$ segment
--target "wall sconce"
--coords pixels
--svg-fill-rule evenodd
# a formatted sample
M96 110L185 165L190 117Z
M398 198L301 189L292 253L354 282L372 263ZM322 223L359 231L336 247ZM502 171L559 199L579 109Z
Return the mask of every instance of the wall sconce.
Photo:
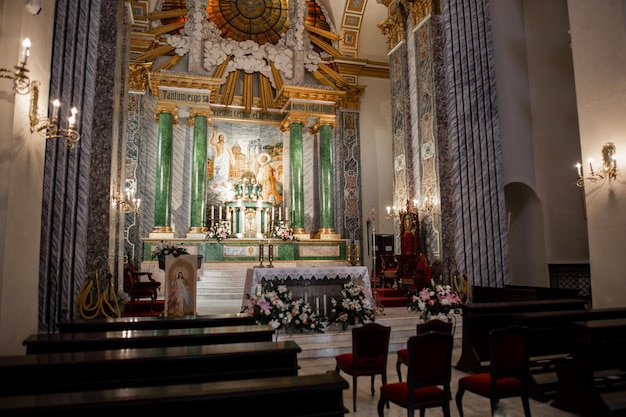
M141 203L140 199L135 198L135 190L131 188L126 188L123 197L119 192L113 197L112 202L113 207L119 207L122 212L127 213L131 213L140 214L141 210L140 207Z
M78 110L74 106L70 111L70 115L68 118L68 129L59 127L59 121L58 116L61 103L55 99L53 103L53 109L52 118L40 118L38 113L39 81L32 81L30 90L31 94L30 99L30 115L31 132L36 132L48 139L58 138L65 139L65 147L69 149L76 147L80 139L80 135L76 127L76 117Z
M592 183L603 182L607 179L609 180L614 180L617 176L618 171L617 164L616 147L611 141L602 146L602 166L599 171L594 171L592 158L588 159L590 173L586 178L583 173L582 163L577 163L576 165L578 176L576 183L578 187L584 188L584 181L587 180Z
M30 89L30 80L27 74L26 64L29 53L31 42L29 38L25 38L22 43L21 57L17 66L15 66L13 71L4 68L0 68L0 78L7 78L13 80L13 89L17 94L24 95L28 93Z
M386 219L392 219L398 214L396 206L387 206L386 209L387 212L385 216Z

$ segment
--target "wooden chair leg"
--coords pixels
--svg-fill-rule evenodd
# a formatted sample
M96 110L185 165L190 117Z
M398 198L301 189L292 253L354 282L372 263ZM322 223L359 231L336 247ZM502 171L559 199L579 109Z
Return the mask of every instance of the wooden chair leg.
M396 369L398 377L399 382L402 382L401 367L401 363L399 359L396 363Z

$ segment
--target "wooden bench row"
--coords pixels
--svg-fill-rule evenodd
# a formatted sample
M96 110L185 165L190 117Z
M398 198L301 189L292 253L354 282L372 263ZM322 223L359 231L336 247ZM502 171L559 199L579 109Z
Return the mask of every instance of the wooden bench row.
M541 401L548 401L554 396L557 388L558 380L556 373L555 366L560 360L570 358L576 350L575 328L574 323L578 321L599 320L622 318L626 318L626 308L609 308L605 309L575 310L517 313L513 315L515 323L528 328L528 345L531 362L531 379L530 394L532 398Z
M577 289L556 288L531 286L511 285L506 285L503 287L472 286L472 303L486 303L501 302L524 301L530 301L579 298Z
M102 332L41 334L32 335L22 342L26 347L27 354L69 352L79 352L99 350L140 348L149 347L192 346L209 344L272 341L275 331L270 325L240 325L236 326L226 326L195 328L183 328L148 330L129 330Z
M59 322L58 327L59 333L70 333L103 332L129 330L151 330L185 328L197 328L242 325L255 325L255 319L252 315L245 313L234 313L232 314L215 314L179 317L128 317L112 318L78 319L64 320Z
M586 311L585 301L581 299L556 299L552 300L539 300L485 303L474 303L462 305L462 340L461 355L456 365L456 369L467 372L484 372L488 367L490 361L489 344L489 333L492 329L501 328L516 324L513 315L522 313L573 310Z
M0 396L62 392L170 384L208 382L222 380L245 379L279 376L297 376L299 370L297 356L301 349L294 340L275 341L159 348L142 348L100 351L37 354L10 356L0 356Z
M558 383L556 394L552 405L560 409L585 417L610 417L626 415L626 353L626 318L616 319L592 320L573 323L575 334L576 347L573 357L569 360L560 362L556 364Z
M0 385L0 416L23 415L37 416L58 413L69 416L141 412L179 412L187 407L207 406L234 415L254 414L264 416L343 416L346 411L343 405L343 391L350 386L336 372L300 377L297 357L301 350L295 341L273 341L274 328L262 325L241 325L223 326L224 322L209 320L209 326L192 327L203 321L193 318L189 328L168 319L167 326L159 320L158 328L134 327L139 330L94 331L72 332L33 335L24 341L28 354L0 357L0 373L4 376ZM154 318L136 318L131 322L146 326L154 324ZM84 329L91 324L83 323L77 329Z
M177 415L183 410L211 410L218 413L237 416L252 415L264 417L344 417L346 410L343 404L343 390L348 389L349 385L346 380L333 371L324 374L251 379L232 381L222 381L197 384L186 384L63 393L0 397L0 415L5 417L14 416L40 416L61 415L68 417L83 417L87 415L133 415L138 412L147 415Z

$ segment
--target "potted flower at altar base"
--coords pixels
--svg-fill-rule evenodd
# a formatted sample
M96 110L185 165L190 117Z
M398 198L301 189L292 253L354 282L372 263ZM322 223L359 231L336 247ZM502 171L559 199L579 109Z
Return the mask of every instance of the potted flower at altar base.
M459 314L462 301L458 294L452 290L450 285L435 284L435 282L431 280L431 286L424 288L418 292L409 294L410 301L407 307L408 311L419 313L421 319L424 321L437 318L447 321L452 321L452 314Z
M162 241L158 246L154 248L151 254L152 258L157 258L159 265L159 269L165 270L165 256L170 255L177 257L181 255L188 254L188 252L185 248L181 246L177 246L172 243Z
M293 234L293 229L288 227L286 221L280 221L275 225L272 237L279 238L285 241L293 241L298 240Z
M341 292L342 298L339 302L332 296L331 301L332 305L328 317L328 325L342 326L342 330L346 330L350 325L361 325L366 323L375 321L375 310L366 297L362 287L351 281L343 285Z
M208 231L206 235L206 240L215 239L219 242L224 239L228 238L230 235L230 222L222 220L214 224Z
M275 279L264 282L262 289L258 295L245 294L248 300L248 305L243 308L241 312L250 314L254 317L258 324L270 324L276 331L283 330L290 333L295 331L300 332L308 331L323 332L323 327L320 322L317 313L313 311L312 307L301 299L293 300L292 293L285 284L284 280Z

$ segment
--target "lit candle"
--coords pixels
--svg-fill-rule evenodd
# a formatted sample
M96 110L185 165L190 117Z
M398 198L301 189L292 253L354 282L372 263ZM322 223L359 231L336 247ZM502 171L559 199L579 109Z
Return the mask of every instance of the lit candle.
M22 48L21 53L20 64L21 66L25 66L29 55L29 50L31 46L31 42L29 38L25 38L22 43Z
M68 120L69 122L69 127L70 129L74 129L76 125L76 115L78 111L76 107L73 107L71 110L71 115Z
M215 217L215 209L213 205L211 207L211 219L212 221Z
M327 301L326 294L324 294L323 297L323 311L325 317L327 314Z
M220 219L221 221L222 217L222 207L221 204L218 208L218 219Z
M282 216L282 207L279 207L278 212L278 219L280 223Z
M593 174L593 169L592 164L593 160L594 159L590 158L588 160L591 174Z
M52 118L53 120L57 120L58 119L58 115L60 104L59 100L57 99L55 99L53 103L53 111Z
M316 297L316 311L319 315L320 308L319 310L319 297Z
M577 167L579 177L582 177L583 173L582 175L582 164L578 163L576 165L576 169Z
M387 213L388 215L391 214L391 207L389 206L386 207Z
M271 212L271 220L273 223L275 214L275 209L276 208L272 207Z

